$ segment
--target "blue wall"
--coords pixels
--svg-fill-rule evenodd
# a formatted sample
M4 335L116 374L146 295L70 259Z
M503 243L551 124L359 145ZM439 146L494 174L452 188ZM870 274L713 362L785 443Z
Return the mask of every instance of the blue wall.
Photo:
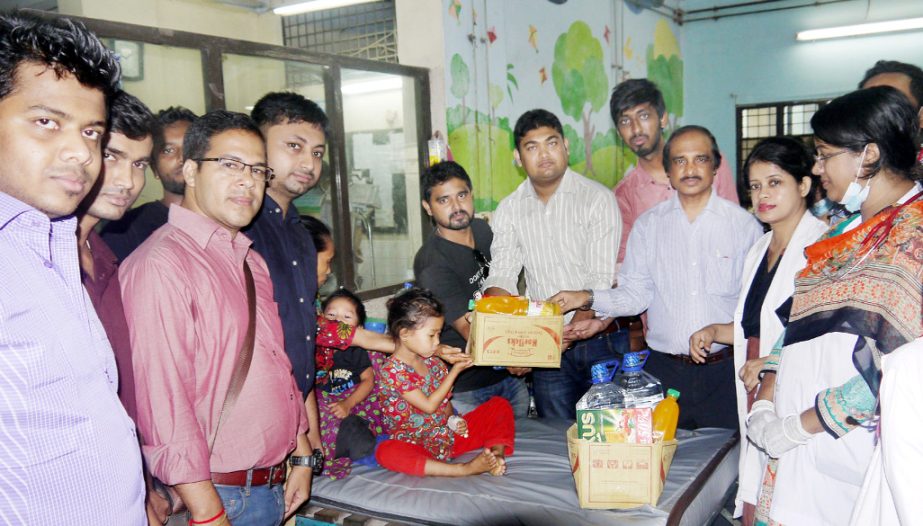
M796 32L803 30L903 18L923 17L923 3L919 0L873 0L867 16L867 1L856 0L829 5L687 23L681 29L685 66L685 109L684 124L701 124L712 130L732 166L736 168L736 105L833 97L854 89L866 70L878 59L889 59L923 65L923 30L882 35L808 42L795 41ZM687 0L682 7L687 10L710 7L720 3L715 0Z

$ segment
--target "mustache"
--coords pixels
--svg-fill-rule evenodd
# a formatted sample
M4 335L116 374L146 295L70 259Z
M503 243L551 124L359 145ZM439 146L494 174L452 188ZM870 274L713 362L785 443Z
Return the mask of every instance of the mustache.
M703 177L695 175L690 175L692 176L686 176L681 178L680 180L683 181L691 180L693 179L701 181Z

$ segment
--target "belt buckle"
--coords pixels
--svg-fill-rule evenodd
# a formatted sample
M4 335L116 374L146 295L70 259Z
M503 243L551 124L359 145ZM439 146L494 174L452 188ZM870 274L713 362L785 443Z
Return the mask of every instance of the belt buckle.
M268 478L267 483L270 488L274 485L274 476L276 472L279 469L283 469L273 465L275 466L270 466L268 469Z

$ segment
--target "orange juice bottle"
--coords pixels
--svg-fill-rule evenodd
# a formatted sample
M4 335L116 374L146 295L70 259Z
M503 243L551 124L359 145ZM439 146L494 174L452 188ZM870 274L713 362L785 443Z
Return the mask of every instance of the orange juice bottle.
M680 392L674 389L668 389L666 397L656 405L652 416L654 433L659 432L663 434L663 441L673 440L676 432L679 414L679 407L677 402Z
M518 296L486 296L476 301L474 309L478 312L496 314L507 314L523 316L539 316L560 315L560 309L557 304L541 301L530 301L529 298Z

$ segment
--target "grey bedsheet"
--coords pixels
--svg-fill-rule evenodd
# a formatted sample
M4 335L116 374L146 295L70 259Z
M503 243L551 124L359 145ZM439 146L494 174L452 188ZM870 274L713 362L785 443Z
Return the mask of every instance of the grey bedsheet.
M316 479L313 486L311 502L322 505L414 524L482 525L487 526L524 525L663 525L678 498L701 472L704 467L731 438L734 431L719 429L704 429L693 432L680 430L677 434L679 446L657 507L645 506L629 510L584 510L579 507L568 459L565 432L570 422L517 419L515 454L507 459L508 472L504 477L481 476L453 479L429 477L418 478L364 466L356 467L345 480ZM696 516L683 517L683 524L701 524L719 509L721 498L736 478L737 450L736 445L712 477L704 493L707 502L695 502L689 508ZM470 453L460 458L466 460L474 455Z

